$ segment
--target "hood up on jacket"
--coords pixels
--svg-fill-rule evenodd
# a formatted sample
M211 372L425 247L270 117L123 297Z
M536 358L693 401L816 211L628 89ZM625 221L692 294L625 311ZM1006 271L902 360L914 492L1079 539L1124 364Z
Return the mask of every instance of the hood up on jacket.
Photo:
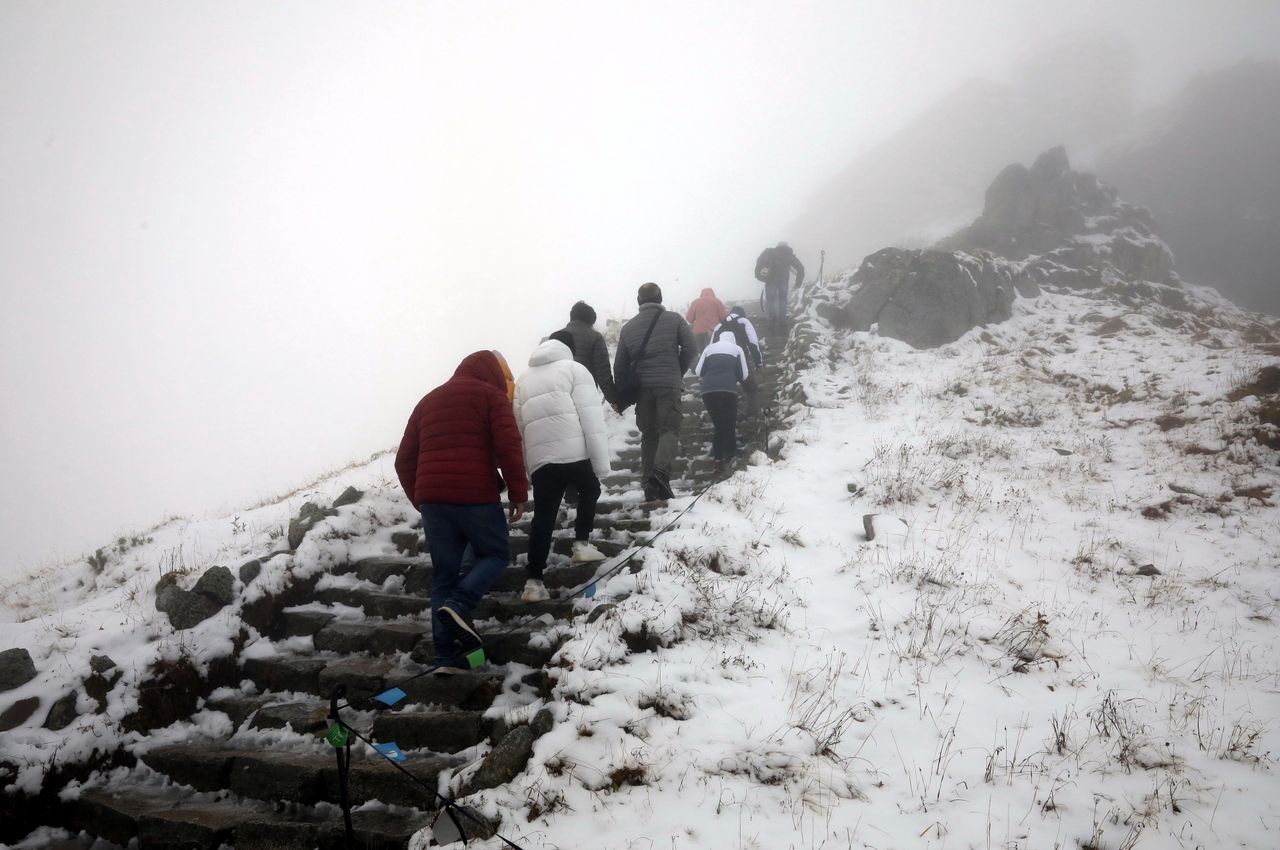
M713 288L710 287L702 288L701 297L705 297L714 298L715 294Z
M535 367L542 366L552 362L574 359L573 354L565 344L556 339L549 339L542 342L531 354L529 361L529 367Z
M504 372L501 362L495 352L486 350L481 350L466 356L455 370L453 378L471 378L483 381L506 393L508 388L508 380Z

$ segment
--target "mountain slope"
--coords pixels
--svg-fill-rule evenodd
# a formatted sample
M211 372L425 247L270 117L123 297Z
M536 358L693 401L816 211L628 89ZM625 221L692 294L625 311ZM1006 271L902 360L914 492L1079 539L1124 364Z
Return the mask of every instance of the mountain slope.
M1242 305L1274 314L1280 313L1280 63L1255 62L1197 76L1175 100L1153 114L1137 141L1106 153L1097 164L1098 175L1122 188L1127 198L1152 209L1185 277L1215 285Z

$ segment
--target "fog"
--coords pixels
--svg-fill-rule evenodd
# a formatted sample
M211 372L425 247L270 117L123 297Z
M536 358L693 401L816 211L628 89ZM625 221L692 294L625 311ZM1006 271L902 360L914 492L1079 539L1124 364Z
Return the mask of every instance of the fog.
M777 241L833 177L967 79L1007 80L1041 46L1094 33L1129 46L1137 106L1173 93L1196 70L1278 53L1276 4L1060 3L581 3L61 3L8 1L0 14L0 573L78 555L171 514L204 516L289 490L323 471L395 445L411 406L473 349L500 348L518 370L539 338L564 323L570 303L585 297L605 318L630 311L638 284L654 279L681 310L704 285L735 295L758 291L750 273L759 248ZM820 246L791 238L806 266L816 272Z

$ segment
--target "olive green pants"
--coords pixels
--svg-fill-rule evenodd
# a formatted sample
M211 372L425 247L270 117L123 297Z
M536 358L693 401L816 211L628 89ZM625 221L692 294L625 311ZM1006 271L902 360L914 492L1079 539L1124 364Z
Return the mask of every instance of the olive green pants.
M641 482L645 483L656 469L669 478L671 467L676 455L682 418L682 390L675 388L641 388L636 407L636 421L641 434Z

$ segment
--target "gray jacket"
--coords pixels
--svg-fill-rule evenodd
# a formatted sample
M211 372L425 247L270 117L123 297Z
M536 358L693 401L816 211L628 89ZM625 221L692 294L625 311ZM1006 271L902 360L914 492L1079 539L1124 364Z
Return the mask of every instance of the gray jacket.
M583 321L572 320L563 328L573 336L575 347L574 360L587 368L592 375L606 402L613 403L616 399L615 387L610 368L607 345L602 334Z
M667 388L682 389L683 383L682 376L692 365L697 354L697 344L689 324L678 313L666 310L659 304L647 303L640 306L638 314L622 327L614 363L614 381L621 383L635 357L639 355L642 344L657 310L658 316L652 333L637 366L641 386L647 388Z

